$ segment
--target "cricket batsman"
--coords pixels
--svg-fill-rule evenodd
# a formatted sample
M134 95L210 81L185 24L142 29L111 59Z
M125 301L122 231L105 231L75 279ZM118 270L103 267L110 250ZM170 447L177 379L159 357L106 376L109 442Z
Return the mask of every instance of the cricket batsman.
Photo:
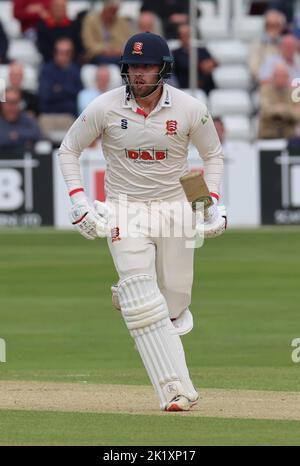
M189 175L187 160L188 146L191 141L204 161L204 184L208 190L209 201L204 205L204 237L210 238L221 235L226 229L226 219L218 205L223 166L222 148L211 117L206 107L196 99L166 83L172 72L173 59L166 41L160 36L147 32L134 35L127 41L120 63L124 85L100 96L90 103L74 123L64 138L59 151L60 166L67 186L71 203L70 219L80 233L87 239L106 237L119 280L113 288L113 301L121 310L123 318L134 341L158 398L162 411L187 411L197 403L199 396L190 377L180 336L190 331L193 326L193 318L189 309L193 279L193 267L194 249L186 247L186 238L184 234L180 237L154 234L146 228L146 221L155 211L158 219L166 216L161 204L174 203L181 204L201 199L202 189L197 176ZM105 186L106 202L91 201L87 198L81 178L79 158L83 150L100 137L106 163ZM120 205L124 208L132 227L130 235L125 232L120 213ZM137 203L140 216L137 222L131 208ZM167 220L170 224L174 219L171 212ZM188 203L191 217L195 214Z

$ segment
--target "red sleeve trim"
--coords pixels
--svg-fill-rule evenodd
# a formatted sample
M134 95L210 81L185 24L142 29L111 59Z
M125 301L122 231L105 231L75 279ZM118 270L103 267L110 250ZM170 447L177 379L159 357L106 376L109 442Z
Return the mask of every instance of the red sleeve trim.
M78 188L76 189L75 189L69 192L69 195L70 197L79 192L84 192L84 189L82 188Z
M210 195L216 199L219 200L220 198L221 197L217 194L213 192L210 192Z

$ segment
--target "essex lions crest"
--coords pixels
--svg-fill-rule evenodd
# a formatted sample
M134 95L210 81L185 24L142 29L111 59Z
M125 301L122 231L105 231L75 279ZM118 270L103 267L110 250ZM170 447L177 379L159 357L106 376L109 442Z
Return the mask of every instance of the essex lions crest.
M175 120L167 120L166 123L166 135L176 135L177 133L177 121Z
M134 42L133 47L132 54L141 55L143 54L143 43L141 42Z

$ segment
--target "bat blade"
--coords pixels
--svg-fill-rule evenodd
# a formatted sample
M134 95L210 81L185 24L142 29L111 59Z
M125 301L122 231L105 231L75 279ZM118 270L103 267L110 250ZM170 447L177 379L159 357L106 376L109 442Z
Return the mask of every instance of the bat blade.
M201 201L204 205L204 209L206 209L212 205L213 201L205 181L202 173L198 172L190 172L180 178L180 182L186 195L188 201L192 203L192 209L196 211L196 203Z

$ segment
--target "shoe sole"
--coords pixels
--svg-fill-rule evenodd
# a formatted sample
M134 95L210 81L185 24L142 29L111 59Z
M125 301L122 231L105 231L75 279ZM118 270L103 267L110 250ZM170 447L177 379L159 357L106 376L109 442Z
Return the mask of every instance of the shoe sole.
M186 409L181 407L180 405L176 403L172 403L167 409L166 407L166 412L177 412L188 411L194 406L197 404L198 400L194 402L191 402L189 406Z

